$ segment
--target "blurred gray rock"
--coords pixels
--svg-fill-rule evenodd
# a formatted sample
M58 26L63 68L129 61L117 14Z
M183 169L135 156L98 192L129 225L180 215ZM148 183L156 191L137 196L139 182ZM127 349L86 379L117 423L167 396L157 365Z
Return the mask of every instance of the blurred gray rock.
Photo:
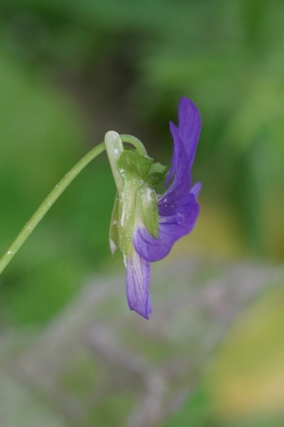
M276 286L284 277L284 270L263 265L237 264L224 264L196 259L181 259L171 263L164 261L152 265L151 292L153 312L149 322L128 309L125 296L125 278L123 274L110 277L95 277L85 285L76 297L45 329L35 336L23 338L23 333L17 332L13 342L21 335L22 343L16 351L11 344L0 356L0 427L63 427L67 426L90 427L120 426L125 427L157 427L183 400L186 395L193 389L214 353L215 348L224 340L232 323L245 307L264 291Z

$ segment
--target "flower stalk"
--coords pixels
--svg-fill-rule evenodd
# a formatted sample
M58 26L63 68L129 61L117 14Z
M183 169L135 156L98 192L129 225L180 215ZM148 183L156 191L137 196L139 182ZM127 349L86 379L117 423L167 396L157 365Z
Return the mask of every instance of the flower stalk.
M0 261L0 275L32 232L54 203L74 179L91 161L105 150L105 143L102 142L90 151L75 165L71 169L52 190L26 224L3 256Z

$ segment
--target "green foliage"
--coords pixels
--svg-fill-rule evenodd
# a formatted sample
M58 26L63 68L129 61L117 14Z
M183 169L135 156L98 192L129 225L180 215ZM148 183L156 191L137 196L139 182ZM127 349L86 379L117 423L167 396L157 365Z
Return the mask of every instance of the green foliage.
M218 0L203 2L148 0L141 2L107 0L103 1L25 0L3 0L0 7L4 32L9 36L12 50L38 68L42 60L83 75L93 63L112 67L113 63L106 58L119 62L134 72L134 82L129 80L125 89L121 86L120 102L127 103L134 110L138 123L154 123L161 136L167 133L165 117L174 117L178 99L182 94L191 97L200 108L203 120L201 143L197 155L197 174L204 184L204 193L230 202L241 219L248 246L252 251L281 258L284 253L284 227L282 219L275 213L284 208L279 196L283 190L284 145L283 96L283 62L284 34L281 16L284 12L284 2L263 0L235 1ZM114 101L119 89L119 80L110 99ZM101 77L107 72L104 68ZM94 73L94 80L99 77Z
M0 113L1 136L0 174L1 194L1 247L4 251L15 231L19 229L52 187L85 150L77 149L83 139L82 121L71 100L63 91L59 92L42 74L43 64L52 69L63 67L66 73L84 76L92 63L103 64L104 58L117 57L135 72L135 79L120 97L120 102L130 105L137 123L154 125L160 136L170 141L165 119L176 117L176 106L180 95L190 96L200 108L203 120L203 128L195 169L196 175L203 183L203 196L216 199L231 204L242 224L249 248L256 252L282 258L284 252L284 227L282 216L278 214L284 207L281 195L283 190L284 146L283 95L283 57L284 37L282 21L283 3L275 1L217 1L199 2L147 1L135 3L129 0L113 1L2 0L0 8L2 42L0 67L1 91ZM89 233L89 215L82 209L77 214L81 219L76 239L81 240L84 255L91 248L99 248L102 241ZM107 225L104 215L100 213L99 204L91 201L92 197L83 203L96 205L96 223ZM108 204L108 197L95 189L97 199ZM70 192L64 201L77 199L77 210L80 200ZM64 204L53 207L54 215L59 213ZM108 102L115 102L118 86ZM171 146L157 141L157 149ZM100 180L99 174L94 172L91 181ZM78 191L81 195L87 173ZM70 224L71 217L59 221ZM73 185L73 191L78 188L79 183ZM114 65L106 60L106 67ZM99 78L95 71L93 79Z

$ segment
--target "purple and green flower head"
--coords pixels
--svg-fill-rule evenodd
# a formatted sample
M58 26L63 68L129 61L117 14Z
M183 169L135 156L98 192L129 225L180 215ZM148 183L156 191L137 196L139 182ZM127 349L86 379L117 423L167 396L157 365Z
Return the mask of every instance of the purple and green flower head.
M110 131L105 135L105 144L117 189L117 194L112 214L110 230L110 245L112 253L119 247L121 251L126 269L126 290L129 307L147 319L152 310L149 292L150 274L150 262L157 261L165 257L178 239L192 231L199 213L199 206L197 199L202 184L198 183L192 186L191 179L191 172L201 128L201 119L198 109L190 99L183 97L180 101L178 114L179 120L178 127L170 121L170 129L174 144L172 160L170 168L154 162L147 154L141 143L137 140L138 150L124 149L121 137L116 132ZM156 192L155 187L165 179L166 191L161 195Z
M64 176L48 195L28 221L0 260L0 275L50 208L69 185L88 164L106 149L117 188L117 193L113 210L110 229L110 246L113 253L118 246L122 253L126 271L126 288L129 307L147 319L152 310L149 292L150 272L150 262L157 261L165 257L179 238L191 232L194 226L199 213L199 206L196 200L202 184L191 185L191 169L193 164L201 127L201 119L197 108L191 100L183 97L179 105L179 126L170 123L170 128L174 143L173 155L170 167L166 167L153 161L148 155L142 143L135 137L128 135L120 135L113 131L107 132L104 141L94 147L75 164ZM164 180L166 188L163 194L159 194L154 188ZM129 143L133 148L124 148L123 143Z

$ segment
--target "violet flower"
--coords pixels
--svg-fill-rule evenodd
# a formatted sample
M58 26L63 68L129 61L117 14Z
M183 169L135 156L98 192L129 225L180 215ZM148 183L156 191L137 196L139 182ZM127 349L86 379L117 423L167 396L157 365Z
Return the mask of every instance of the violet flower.
M118 194L113 212L110 234L111 250L115 250L117 245L119 245L123 255L126 268L126 288L129 307L147 319L152 311L149 292L150 272L149 262L157 261L165 257L178 239L192 231L199 213L199 205L196 200L202 185L198 183L191 187L191 172L201 128L201 119L198 109L190 99L182 97L180 101L178 113L179 121L178 128L170 121L170 128L174 143L172 162L166 181L167 189L163 195L158 195L153 188L157 176L162 179L167 169L158 164L152 164L153 160L146 156L140 156L134 152L123 150L122 142L116 154L116 159L112 164L110 160L118 190ZM109 153L106 138L106 146ZM112 137L114 133L110 133Z

